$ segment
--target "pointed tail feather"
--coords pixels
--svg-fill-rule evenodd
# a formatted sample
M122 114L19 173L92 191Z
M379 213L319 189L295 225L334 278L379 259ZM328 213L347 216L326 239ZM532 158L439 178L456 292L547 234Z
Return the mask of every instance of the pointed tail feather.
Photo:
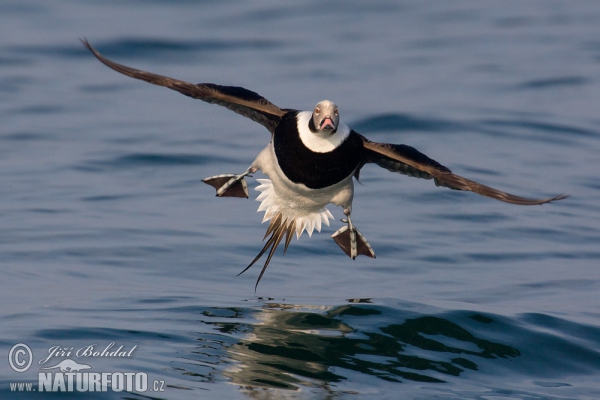
M296 222L294 219L288 226L286 230L286 239L284 247L284 254L283 252L284 256L286 252L296 229Z
M261 279L265 272L276 249L285 235L286 238L284 250L284 254L288 247L295 230L295 220L287 224L287 219L283 220L282 214L278 213L275 218L272 219L263 240L270 234L271 235L267 242L259 253L247 267L236 276L238 276L242 274L255 264L270 247L269 253L255 285L255 291Z
M264 265L259 276L255 285L255 292L260 281L277 247L281 241L285 232L285 227L286 226L282 225L275 230L271 238L273 241L271 248Z

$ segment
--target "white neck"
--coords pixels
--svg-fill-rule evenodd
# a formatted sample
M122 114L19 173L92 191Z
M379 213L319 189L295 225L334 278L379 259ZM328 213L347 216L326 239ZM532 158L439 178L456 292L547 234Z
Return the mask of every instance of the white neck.
M350 128L346 124L339 123L336 131L334 134L313 132L309 129L309 123L313 113L309 111L300 111L297 116L297 127L300 138L305 146L314 152L321 153L330 152L339 146L348 136L350 132Z

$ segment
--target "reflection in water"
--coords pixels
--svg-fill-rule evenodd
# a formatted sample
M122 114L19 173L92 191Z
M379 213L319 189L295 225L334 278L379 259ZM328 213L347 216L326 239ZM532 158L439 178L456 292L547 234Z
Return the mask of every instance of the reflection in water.
M520 354L517 349L477 337L457 324L442 317L410 313L382 306L352 303L347 305L331 307L316 307L269 303L260 308L211 309L204 312L205 322L223 335L217 354L212 354L213 360L222 364L220 369L224 376L250 394L263 388L273 388L295 390L301 386L329 391L331 384L347 379L349 375L358 373L388 381L399 382L407 380L423 382L444 382L444 375L459 376L465 369L478 370L477 358L488 359L514 357ZM199 339L204 344L192 353L206 352L206 342L215 342L215 335L207 335ZM489 317L473 314L470 319L480 323L493 322Z

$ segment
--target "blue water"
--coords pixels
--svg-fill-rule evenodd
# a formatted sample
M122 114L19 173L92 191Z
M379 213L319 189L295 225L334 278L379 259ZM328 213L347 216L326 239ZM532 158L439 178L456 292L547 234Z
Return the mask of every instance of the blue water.
M55 365L66 356L40 364L54 346L76 350L87 346L135 348L129 357L69 357L96 372L143 372L151 382L164 382L164 391L75 393L74 398L284 398L531 399L600 399L600 135L600 6L594 1L496 2L319 2L87 1L2 1L0 5L0 398L28 398L34 395L12 393L10 383L37 382L41 367ZM235 277L260 250L265 229L254 200L215 198L213 189L200 182L206 176L243 171L270 139L265 128L223 109L117 74L97 62L78 41L82 36L117 62L194 82L208 82L249 87L281 107L309 109L325 97L338 103L342 120L373 141L410 144L459 174L515 194L538 197L569 193L569 199L543 206L520 207L433 186L432 182L396 175L372 165L364 167L355 195L353 221L374 247L377 259L348 259L329 237L340 227L341 209L330 206L336 220L321 233L294 241L284 258L278 251L255 293L253 288L261 266ZM15 343L28 344L33 355L31 368L19 374L10 367L7 356ZM62 397L63 393L35 393L35 399Z

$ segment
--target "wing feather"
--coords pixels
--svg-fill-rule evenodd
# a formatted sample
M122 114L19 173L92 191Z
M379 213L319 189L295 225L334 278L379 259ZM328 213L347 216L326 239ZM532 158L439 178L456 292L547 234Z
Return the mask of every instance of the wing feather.
M128 67L109 60L92 47L86 39L82 39L82 43L89 49L98 60L110 68L125 75L157 85L166 87L179 92L187 96L210 103L220 105L263 125L272 133L284 114L289 111L281 109L256 93L241 87L216 85L211 83L192 84L184 81Z
M374 163L393 172L426 179L434 179L436 185L458 190L470 191L483 196L518 205L537 205L563 199L568 195L559 195L554 197L542 199L534 199L513 195L476 182L455 174L449 169L410 146L371 142L363 137L366 163Z

